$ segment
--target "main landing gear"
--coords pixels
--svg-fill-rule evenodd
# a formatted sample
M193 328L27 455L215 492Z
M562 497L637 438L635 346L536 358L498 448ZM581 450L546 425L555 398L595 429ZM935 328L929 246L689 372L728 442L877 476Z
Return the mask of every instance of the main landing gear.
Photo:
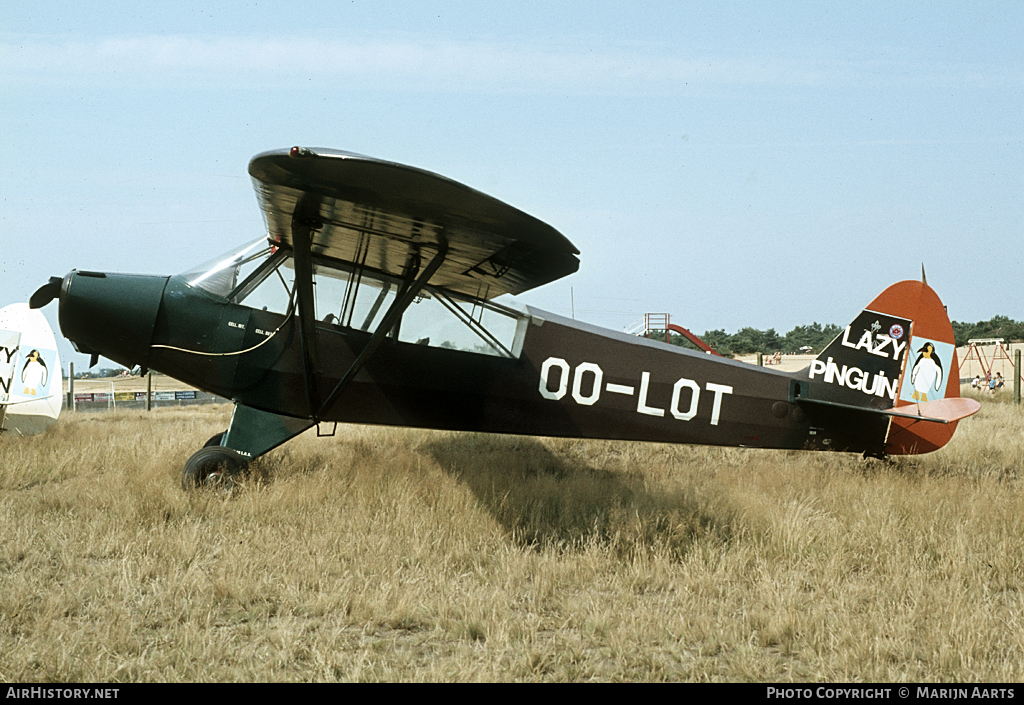
M185 490L208 486L227 486L238 476L244 472L248 465L248 459L236 450L221 445L227 431L214 436L207 441L204 447L191 456L185 464L182 476L182 485Z
M228 487L245 472L250 462L314 425L311 420L286 417L262 411L236 403L228 430L211 437L202 448L192 455L185 464L182 475L182 487L187 490L204 487Z

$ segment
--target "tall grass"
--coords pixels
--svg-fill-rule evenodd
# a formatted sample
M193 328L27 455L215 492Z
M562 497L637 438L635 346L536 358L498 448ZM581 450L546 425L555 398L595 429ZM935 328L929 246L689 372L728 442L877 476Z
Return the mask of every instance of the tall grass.
M465 434L345 426L330 440L305 434L257 461L250 477L232 492L181 492L178 475L186 458L229 420L229 407L65 415L49 433L35 438L0 437L0 678L9 681L497 680L1020 681L1024 676L1024 526L1024 415L1018 406L985 403L979 415L963 422L950 445L934 454L886 463L852 456Z

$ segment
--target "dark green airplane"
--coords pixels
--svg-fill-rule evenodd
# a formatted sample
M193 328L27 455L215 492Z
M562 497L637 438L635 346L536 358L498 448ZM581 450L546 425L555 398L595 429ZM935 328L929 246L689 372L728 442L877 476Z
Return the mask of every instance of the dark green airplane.
M959 419L978 411L978 402L960 398L952 328L940 300L924 282L904 281L884 291L802 372L782 372L603 329L528 307L514 308L493 301L502 294L518 294L577 271L578 250L554 228L500 201L444 177L415 168L340 151L296 147L257 155L249 164L268 235L178 276L147 276L78 271L51 280L30 297L33 309L59 297L59 326L78 351L165 374L235 402L229 429L211 438L185 465L182 484L192 488L242 471L249 462L313 426L328 436L339 421L473 431L771 448L849 451L875 456L933 451L948 442Z

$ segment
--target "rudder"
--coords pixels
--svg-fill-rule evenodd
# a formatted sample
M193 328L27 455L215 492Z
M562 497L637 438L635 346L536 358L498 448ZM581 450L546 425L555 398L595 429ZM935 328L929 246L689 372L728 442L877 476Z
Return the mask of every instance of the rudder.
M944 306L936 293L924 282L908 280L890 286L869 304L869 309L912 320L908 347L895 401L895 408L940 399L960 398L959 369L953 329ZM886 453L894 455L927 453L941 448L950 440L957 426L956 421L945 424L921 422L910 419L897 417L892 419L886 443Z

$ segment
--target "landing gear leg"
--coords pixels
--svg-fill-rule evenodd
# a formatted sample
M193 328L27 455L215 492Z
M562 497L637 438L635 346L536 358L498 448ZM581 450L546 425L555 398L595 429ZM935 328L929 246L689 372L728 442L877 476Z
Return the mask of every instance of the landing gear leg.
M287 417L258 410L236 403L228 430L211 437L202 448L190 457L183 470L182 485L186 490L208 485L229 483L246 469L250 462L314 425L311 420Z

